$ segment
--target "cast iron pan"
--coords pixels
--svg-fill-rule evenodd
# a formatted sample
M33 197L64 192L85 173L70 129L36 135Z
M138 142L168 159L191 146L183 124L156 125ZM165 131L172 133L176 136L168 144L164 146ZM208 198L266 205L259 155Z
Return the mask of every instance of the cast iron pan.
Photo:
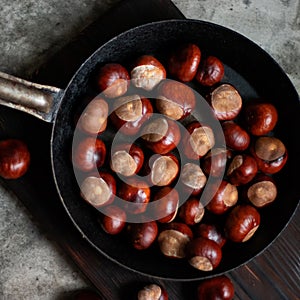
M46 105L42 104L42 113L35 110L36 106L31 104L33 108L27 111L47 121L54 122L51 143L51 149L53 172L59 194L63 204L73 222L83 236L103 255L131 270L159 278L177 280L194 280L202 279L226 272L246 263L260 253L273 242L287 225L296 210L300 196L298 173L300 166L300 148L297 130L299 127L300 113L299 96L287 76L281 68L267 53L254 43L245 37L231 30L212 23L195 20L172 20L152 23L137 27L117 36L98 49L80 68L73 77L64 92L55 88L34 86L41 92L50 94L51 101L42 100L47 103L53 101L49 110ZM252 98L264 98L275 104L279 113L279 121L274 131L275 135L285 143L289 152L289 159L284 169L275 176L279 192L277 200L269 207L261 210L261 225L255 236L246 243L238 244L227 243L224 249L222 262L217 269L211 272L202 272L190 267L186 261L171 260L163 257L155 247L151 249L142 251L134 251L122 236L110 236L103 232L98 223L99 212L81 199L79 195L79 188L75 178L69 154L74 130L74 116L83 99L97 93L93 88L93 78L95 70L101 65L108 62L118 62L127 66L131 60L143 54L153 54L163 62L166 55L174 46L184 42L193 42L199 45L203 55L210 54L218 57L225 63L225 76L223 81L229 82L235 86L245 101ZM22 110L25 101L14 100L17 104L5 104ZM9 98L2 90L1 98ZM4 80L17 81L10 77ZM30 84L25 82L25 86L32 88Z

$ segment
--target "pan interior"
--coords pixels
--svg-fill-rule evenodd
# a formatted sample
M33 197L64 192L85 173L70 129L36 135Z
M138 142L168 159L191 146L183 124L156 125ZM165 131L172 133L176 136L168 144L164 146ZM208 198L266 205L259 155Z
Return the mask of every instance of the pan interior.
M67 88L56 118L52 136L52 154L53 170L61 200L73 222L88 241L104 255L126 267L141 273L165 279L182 280L192 280L201 279L229 271L247 262L270 245L286 226L296 209L300 196L297 177L300 164L299 145L299 139L295 135L295 128L299 128L300 113L298 96L293 86L287 76L276 62L264 51L258 46L243 36L226 28L211 23L193 20L173 20L147 24L128 31L116 37L101 47L85 62L74 76ZM222 60L225 65L225 77L223 81L232 83L241 94L244 101L259 97L267 99L275 104L279 113L279 121L274 132L285 144L289 152L289 158L285 167L278 175L274 176L278 184L279 195L277 200L270 207L261 210L262 222L257 234L247 242L242 244L229 244L224 248L222 264L215 270L208 273L198 271L189 266L185 260L170 260L163 257L155 247L148 250L138 251L133 250L122 235L118 236L110 236L103 232L98 222L98 212L82 200L79 196L79 189L75 179L69 155L75 126L74 116L77 109L88 95L94 94L92 81L93 75L98 66L108 62L119 62L128 67L131 60L143 54L153 54L164 63L167 52L183 42L192 42L198 44L203 55L214 55Z

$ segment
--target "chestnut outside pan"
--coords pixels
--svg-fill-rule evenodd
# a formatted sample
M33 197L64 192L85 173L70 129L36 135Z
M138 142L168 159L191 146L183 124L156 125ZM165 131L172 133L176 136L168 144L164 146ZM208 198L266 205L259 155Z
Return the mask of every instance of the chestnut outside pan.
M162 21L147 24L134 28L119 35L107 42L85 61L74 75L65 90L36 84L1 73L0 78L0 104L27 112L45 121L53 123L51 142L51 154L53 174L62 203L71 219L84 238L103 255L131 270L159 278L177 280L198 280L224 273L246 263L267 248L279 235L288 224L296 210L299 202L300 192L298 176L300 167L300 143L298 130L300 126L300 106L299 97L294 87L285 73L272 57L257 45L242 35L224 27L208 22L187 19ZM109 236L101 230L98 221L98 211L83 201L79 195L79 190L69 157L74 128L74 113L87 94L93 93L92 77L98 66L107 62L117 62L127 65L129 60L143 54L153 54L163 61L166 53L176 45L184 42L193 42L199 45L203 55L210 54L218 57L225 63L225 81L232 83L240 93L244 101L253 98L265 98L277 107L279 114L279 120L274 132L285 144L289 153L289 159L283 170L274 177L278 184L278 197L272 205L261 210L261 226L253 238L242 244L228 244L224 248L222 263L213 272L202 272L190 267L185 260L170 260L162 256L157 249L134 251L122 236Z

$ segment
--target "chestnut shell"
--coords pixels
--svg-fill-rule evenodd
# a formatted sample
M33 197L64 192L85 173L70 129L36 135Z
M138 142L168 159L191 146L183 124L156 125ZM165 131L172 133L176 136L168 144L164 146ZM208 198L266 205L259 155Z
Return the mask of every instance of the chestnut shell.
M258 100L254 100L248 102L244 108L242 113L245 127L252 135L259 136L268 134L272 130L273 130L278 120L278 114L277 110L273 104L265 102Z
M27 171L29 167L31 159L30 153L26 143L20 140L16 139L8 139L0 141L0 176L6 179L15 179L19 178L24 175Z
M244 205L238 205L234 207L227 217L225 224L225 233L228 238L229 239L234 242L245 242L249 240L253 235L259 226L260 224L260 215L258 211L252 206L243 204Z
M152 222L138 223L128 224L127 227L127 235L129 239L130 242L135 249L140 250L144 250L148 248L152 245L156 238L158 233L158 227L156 222L154 221L150 221Z
M195 78L197 82L204 86L212 86L217 83L221 81L224 75L224 66L223 64L217 57L213 56L209 56L202 60L199 67Z
M222 252L221 248L217 243L212 240L207 239L202 237L197 237L192 240L186 247L186 255L189 260L189 263L194 267L202 271L211 271L217 267L220 263L222 258Z
M235 290L232 282L226 275L222 275L220 276L219 276L202 281L198 286L197 291L197 300L232 300L234 297Z
M175 78L184 82L188 82L192 80L195 76L201 59L201 51L197 45L192 43L185 43L176 48L171 54L168 61L168 70L171 76Z

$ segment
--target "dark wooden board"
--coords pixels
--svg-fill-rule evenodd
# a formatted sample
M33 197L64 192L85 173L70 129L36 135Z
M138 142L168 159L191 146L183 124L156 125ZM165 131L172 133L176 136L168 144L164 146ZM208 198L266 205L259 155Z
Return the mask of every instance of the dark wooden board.
M28 173L23 177L14 181L2 181L2 183L12 190L27 208L35 221L45 233L49 237L65 251L103 297L108 300L121 299L135 299L135 294L140 287L149 282L159 282L168 289L170 299L195 299L195 290L198 282L189 283L164 281L134 273L103 257L85 240L81 236L69 219L58 197L52 175L50 156L50 146L51 124L44 123L26 114L3 107L0 113L1 138L10 137L20 138L26 141L32 153L32 164ZM95 22L90 25L65 47L44 64L30 79L34 80L43 84L50 84L64 89L74 73L90 54L101 45L115 35L125 30L144 23L159 20L185 17L170 0L127 0L121 2ZM235 299L296 299L300 295L299 284L300 280L299 245L299 218L300 214L299 208L292 221L277 241L273 244L261 255L248 264L237 269L228 274L235 284L236 294Z

